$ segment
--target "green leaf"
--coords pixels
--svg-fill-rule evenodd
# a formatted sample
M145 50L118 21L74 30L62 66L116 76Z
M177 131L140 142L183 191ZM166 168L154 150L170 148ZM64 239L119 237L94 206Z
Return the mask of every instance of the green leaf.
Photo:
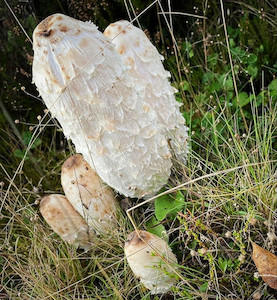
M22 159L23 159L26 152L26 150L15 149L17 150L14 151L14 156L19 158ZM29 158L27 153L25 160L27 160Z
M250 98L246 92L241 92L243 93L239 93L239 100L241 107L245 106L246 105L250 102Z
M254 218L259 221L262 221L263 222L267 220L263 217L259 215L255 215Z
M254 78L257 76L258 72L258 68L251 65L249 65L246 69L249 75Z
M217 53L213 53L209 55L208 54L207 61L207 62L209 66L210 69L211 67L211 69L217 65L219 61L219 55Z
M150 220L146 222L145 226L146 226L147 231L158 236L163 239L167 242L169 241L169 237L168 236L165 227L153 216Z
M181 87L183 91L188 91L190 86L188 82L185 80L184 80L180 83L181 85Z
M233 268L235 264L234 263L231 259L228 259L227 264L228 264L228 268Z
M256 55L252 53L247 55L249 56L248 57L247 62L250 64L255 64L253 63L257 62L258 58L257 55Z
M29 146L28 145L31 139L32 135L30 132L23 132L22 135L23 142L25 146Z
M231 38L229 41L229 44L231 48L235 47L236 45L235 41L233 41L235 40Z
M256 106L258 106L262 104L266 97L267 92L268 91L264 90L262 91L257 95L256 100Z
M218 260L218 264L220 268L223 272L224 274L226 270L228 265L228 261L226 260L221 257L219 257Z
M199 288L201 292L205 292L207 290L208 286L208 282L206 282L199 287Z
M241 215L244 216L248 214L247 212L243 211L237 211L237 215Z
M208 83L209 83L215 80L217 74L216 74L212 72L208 72L210 73L205 73L202 78L202 82L203 84Z
M37 138L34 142L31 147L31 149L33 149L40 145L42 141L40 140L42 139Z
M227 30L228 34L231 38L236 38L238 36L239 32L240 29L238 28L235 29L229 26L227 26Z
M185 200L183 195L179 190L175 196L175 197L171 195L166 195L158 197L155 201L155 214L156 218L160 221L164 220L168 214L175 215L186 205Z
M183 103L183 102L182 98L176 96L175 98L177 102L182 103Z
M185 41L182 45L181 47L183 51L187 52L188 57L191 58L195 55L194 54L191 43L187 41Z
M224 83L224 85L227 91L232 91L233 89L233 81L231 77L232 76L228 76Z
M276 96L277 98L277 79L273 80L269 85L268 88L270 92L270 96L275 98Z
M28 146L32 138L32 136L31 132L23 132L22 135L23 142L25 146ZM37 138L33 143L31 147L31 149L33 149L37 147L37 146L41 144L41 139Z

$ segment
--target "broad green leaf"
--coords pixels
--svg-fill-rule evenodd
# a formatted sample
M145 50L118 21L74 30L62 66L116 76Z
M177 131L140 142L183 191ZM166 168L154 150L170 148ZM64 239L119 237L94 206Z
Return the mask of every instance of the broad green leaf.
M233 88L233 81L231 77L232 76L227 76L229 77L225 80L224 85L227 91L229 91L233 90L234 86Z
M217 75L211 72L208 73L205 73L202 78L202 82L203 84L212 82L215 78L215 75Z
M270 83L268 87L270 91L277 91L277 79L274 80Z
M166 241L167 243L169 240L169 238L166 231L165 227L153 216L150 220L145 223L147 231L160 237Z
M258 68L251 65L250 65L245 69L247 70L249 75L254 78L257 76L258 72Z
M168 214L172 215L176 215L178 211L180 211L186 204L185 205L185 200L183 194L179 191L174 195L166 195L158 197L155 201L155 215L157 219L157 220L161 221L165 219Z
M245 106L246 105L250 102L250 98L246 92L241 92L243 93L239 93L239 100L241 107Z

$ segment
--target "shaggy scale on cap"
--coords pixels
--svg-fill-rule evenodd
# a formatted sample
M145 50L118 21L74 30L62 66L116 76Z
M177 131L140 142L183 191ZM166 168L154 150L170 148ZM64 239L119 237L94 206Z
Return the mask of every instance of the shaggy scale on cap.
M168 82L169 73L165 71L161 63L161 57L153 45L143 36L141 31L133 26L130 30L138 36L138 42L146 45L138 47L138 51L131 55L135 41L130 39L129 47L127 41L123 42L129 50L117 51L108 38L103 35L94 24L82 22L60 14L54 14L41 22L36 28L33 34L34 45L33 80L39 92L52 115L57 118L63 129L65 136L73 141L77 152L82 153L85 159L101 178L106 183L125 196L140 198L157 192L167 181L170 175L172 164L172 150L177 157L184 162L187 151L187 129L184 125L184 120L178 109L179 105L174 98L174 91ZM127 60L122 53L127 53Z
M123 20L111 24L104 30L104 35L110 38L119 54L123 57L124 63L130 67L129 73L134 79L139 93L142 93L146 103L144 109L157 114L157 124L163 128L165 136L170 143L173 153L180 162L185 163L188 152L188 129L185 125L185 120L178 108L182 105L176 101L174 94L177 90L171 86L169 81L170 73L164 69L162 62L164 60L163 56L159 54L155 46L150 41L142 30L136 27L127 21Z

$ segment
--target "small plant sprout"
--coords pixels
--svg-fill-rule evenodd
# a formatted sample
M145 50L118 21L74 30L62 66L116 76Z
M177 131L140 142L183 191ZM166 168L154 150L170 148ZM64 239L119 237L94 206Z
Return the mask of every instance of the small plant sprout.
M43 197L40 203L40 211L42 215L46 221L50 226L54 232L60 236L64 241L70 244L75 244L87 250L91 246L90 240L88 225L82 217L73 207L69 202L65 196L58 194L52 194L47 196Z
M186 154L187 130L184 124L184 120L178 110L179 104L174 100L173 91L168 82L168 74L163 68L157 51L151 44L147 45L153 53L154 57L146 55L145 60L153 59L153 74L146 68L147 64L141 64L139 72L130 72L130 67L126 65L124 57L119 54L110 40L101 33L94 24L79 21L61 14L54 14L41 22L34 31L33 36L34 43L33 80L52 115L58 119L67 138L72 140L76 148L76 152L81 153L89 164L97 173L103 181L125 196L140 198L155 193L166 184L171 172L172 162L172 148L176 148L176 155ZM145 75L152 84L139 80Z
M109 231L115 226L116 220L116 212L117 208L114 194L110 188L106 186L95 172L79 153L75 155L71 156L63 163L61 171L61 181L66 197L72 205L86 221L89 226L90 230L96 231L98 233L104 233Z
M186 121L179 110L180 103L176 101L174 94L177 90L171 86L169 81L170 73L164 69L162 62L164 58L159 53L156 47L150 41L142 30L134 26L128 21L121 20L109 25L104 32L104 35L111 39L118 52L124 59L124 63L130 67L129 75L135 80L135 87L137 87L139 93L143 93L146 102L144 108L149 113L157 115L157 124L162 127L167 140L172 148L174 154L179 161L185 163L186 158L188 151L188 128L184 125Z
M129 234L126 241L124 250L130 267L136 277L140 278L141 283L154 294L159 294L167 292L176 283L176 279L174 276L174 270L176 269L177 259L166 242L157 236L146 231L134 231Z

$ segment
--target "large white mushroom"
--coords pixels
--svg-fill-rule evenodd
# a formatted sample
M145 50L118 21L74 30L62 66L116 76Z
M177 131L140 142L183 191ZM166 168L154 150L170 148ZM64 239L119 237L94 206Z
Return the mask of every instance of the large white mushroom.
M75 145L77 152L82 153L85 159L97 173L104 182L126 196L139 198L156 192L167 182L172 165L171 156L172 143L169 143L169 137L165 130L166 125L161 123L160 118L154 108L150 105L145 93L141 92L145 87L145 83L141 83L135 76L130 76L129 67L125 65L124 60L107 38L91 23L85 23L60 14L54 14L41 22L34 31L33 36L34 43L33 80L52 115L57 118L63 129L65 136L70 139ZM170 118L175 118L175 109ZM175 105L168 107L169 111Z
M174 94L177 90L171 86L169 81L170 73L164 69L162 62L164 60L163 56L159 54L156 47L151 43L144 32L127 21L122 20L111 24L104 30L104 35L111 39L118 52L124 59L124 63L130 67L129 76L132 76L136 82L135 87L137 87L139 93L142 93L145 100L145 109L153 111L157 114L157 123L163 127L165 136L170 143L174 154L178 160L184 163L188 152L188 129L185 125L185 120L179 110L181 104L176 101Z
M89 229L87 224L80 214L74 209L65 196L58 194L53 194L43 197L40 203L40 211L42 215L46 221L50 226L54 232L58 234L62 239L70 244L75 244L85 249L89 248L91 244L90 240Z
M62 166L61 173L61 181L64 192L67 198L73 206L86 221L90 228L99 233L107 233L116 227L116 211L117 209L115 197L111 189L107 187L80 154L76 154L69 157Z
M136 277L140 278L141 283L147 288L151 290L151 294L159 294L167 292L177 281L173 270L176 269L177 260L176 257L166 242L157 236L146 231L134 231L128 235L124 249L129 265Z

